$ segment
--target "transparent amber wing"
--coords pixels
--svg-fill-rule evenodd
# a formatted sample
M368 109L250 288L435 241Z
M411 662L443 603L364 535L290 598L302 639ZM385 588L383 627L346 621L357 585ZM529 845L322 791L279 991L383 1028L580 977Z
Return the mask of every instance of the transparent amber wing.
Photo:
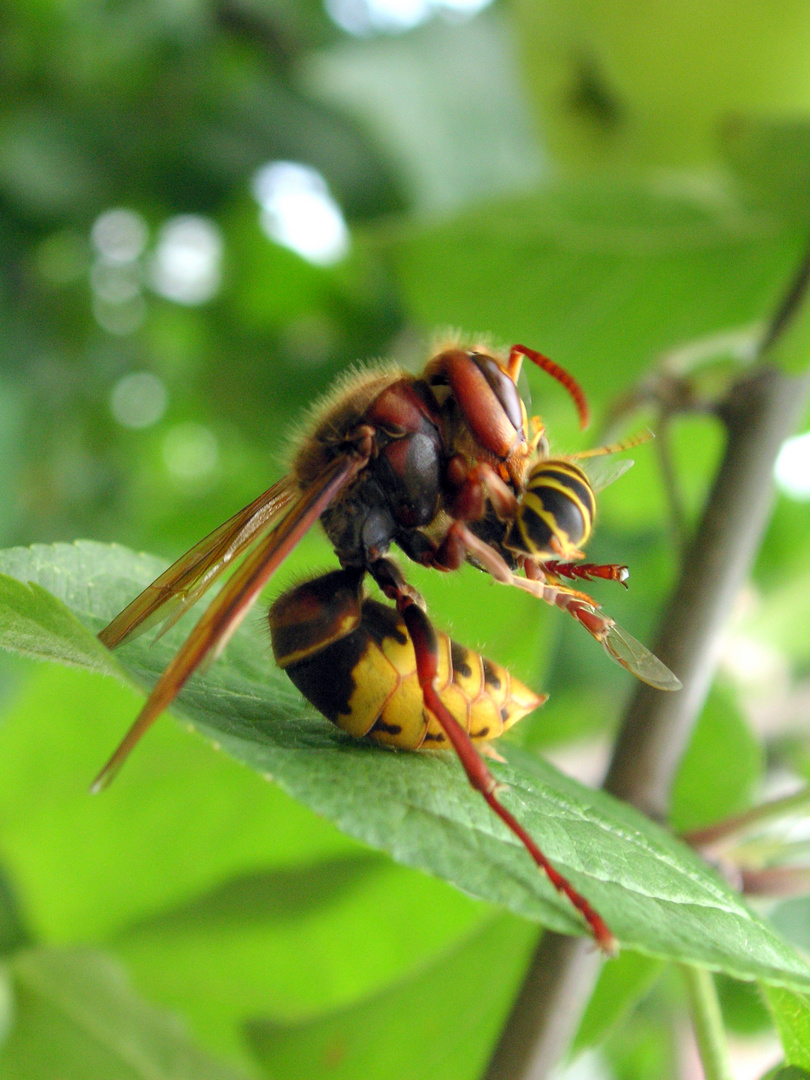
M240 555L262 531L268 530L290 507L296 496L296 486L292 477L286 476L191 548L142 592L99 633L100 640L111 649L162 622L161 634L166 632L202 595L236 557Z

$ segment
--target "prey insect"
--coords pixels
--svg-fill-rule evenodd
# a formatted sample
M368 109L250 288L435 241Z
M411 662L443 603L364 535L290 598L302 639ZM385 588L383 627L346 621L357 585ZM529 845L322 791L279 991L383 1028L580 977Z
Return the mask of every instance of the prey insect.
M578 460L624 448L637 440L567 458L552 458L540 420L530 421L516 385L523 361L528 359L559 382L574 400L583 428L589 419L585 396L574 378L545 355L516 344L506 357L452 343L432 357L419 377L389 367L351 374L321 408L292 457L291 472L187 552L128 605L99 636L112 649L153 625L173 626L238 556L246 555L161 676L134 723L94 784L95 791L107 785L136 743L199 667L213 663L275 571L319 519L341 567L284 593L270 609L269 619L275 660L316 708L350 734L408 750L452 746L473 786L584 918L601 948L611 951L614 938L598 913L549 862L528 833L501 802L496 781L473 745L493 738L544 701L496 665L435 631L420 597L388 554L394 543L414 562L448 572L466 562L571 614L624 668L656 687L676 690L679 681L661 662L599 609L598 603L572 585L592 578L625 581L626 567L581 562L596 510L594 487ZM368 575L393 607L366 598L363 584Z

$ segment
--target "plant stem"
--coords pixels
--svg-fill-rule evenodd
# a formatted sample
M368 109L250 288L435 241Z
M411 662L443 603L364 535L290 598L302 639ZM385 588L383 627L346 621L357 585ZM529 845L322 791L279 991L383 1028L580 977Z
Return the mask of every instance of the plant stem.
M738 836L745 831L798 812L806 816L806 812L810 803L810 787L804 785L800 790L761 804L709 826L683 834L681 838L691 846L704 850L721 844L725 841Z
M627 709L604 788L659 820L666 819L671 782L706 697L717 666L722 633L736 597L747 578L769 518L774 493L772 476L775 459L785 437L793 431L809 386L807 377L790 377L772 368L761 368L732 385L721 411L728 433L725 454L663 622L663 627L653 651L680 677L685 687L678 693L665 695L639 683Z
M601 958L590 940L546 931L542 936L534 953L508 1022L485 1075L485 1080L542 1080L560 1059L570 1044L588 1000L589 994L601 968ZM583 984L589 991L582 993Z
M690 1011L698 1050L703 1067L705 1080L733 1080L728 1053L728 1047L721 1012L712 974L706 969L690 965L680 965L690 1004Z
M721 634L734 600L749 574L769 518L774 495L773 466L782 442L793 432L810 391L810 375L788 376L779 369L759 366L732 385L718 413L728 429L725 453L667 611L654 651L682 680L685 686L679 693L665 694L639 683L627 709L604 785L606 790L662 821L666 816L672 780L710 687L718 663ZM542 1080L564 1053L596 980L598 968L588 950L552 932L544 933L484 1080ZM806 320L810 257L809 250L762 338L768 349L777 346L798 316ZM529 991L529 986L543 986L543 994Z

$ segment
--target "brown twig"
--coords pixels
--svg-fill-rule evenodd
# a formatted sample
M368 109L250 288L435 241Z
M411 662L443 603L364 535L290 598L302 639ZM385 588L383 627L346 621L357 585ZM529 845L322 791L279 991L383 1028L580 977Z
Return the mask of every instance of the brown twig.
M773 466L782 441L793 432L810 390L810 375L791 377L762 364L732 385L718 413L728 431L725 453L698 528L685 559L682 575L668 606L654 651L685 683L682 692L667 695L639 683L627 709L604 786L606 790L662 821L666 816L672 779L703 705L717 667L721 633L733 603L749 573L768 521L773 500ZM593 955L583 943L548 932L543 935L486 1074L486 1080L542 1080L566 1050L599 972ZM810 249L764 334L761 354L775 346L804 306L810 281Z

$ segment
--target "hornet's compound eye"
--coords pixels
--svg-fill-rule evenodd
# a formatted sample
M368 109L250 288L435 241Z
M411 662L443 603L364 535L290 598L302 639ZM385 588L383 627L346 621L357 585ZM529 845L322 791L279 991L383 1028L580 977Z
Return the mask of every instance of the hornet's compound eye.
M474 352L469 354L470 358L480 370L502 407L509 420L517 432L523 431L523 409L521 399L515 384L505 370L491 357L484 354Z

